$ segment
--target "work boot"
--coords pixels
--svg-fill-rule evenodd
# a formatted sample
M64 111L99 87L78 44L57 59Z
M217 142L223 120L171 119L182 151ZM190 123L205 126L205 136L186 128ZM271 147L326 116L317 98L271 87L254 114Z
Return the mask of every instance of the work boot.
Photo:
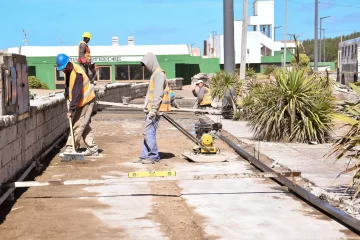
M143 159L144 161L145 159L140 157L139 158L134 160L133 163L142 163Z
M86 151L82 153L84 156L99 156L99 155L98 151L94 152L93 152L88 149Z
M142 164L154 164L159 162L160 161L156 161L151 159L144 159L143 161L142 159Z

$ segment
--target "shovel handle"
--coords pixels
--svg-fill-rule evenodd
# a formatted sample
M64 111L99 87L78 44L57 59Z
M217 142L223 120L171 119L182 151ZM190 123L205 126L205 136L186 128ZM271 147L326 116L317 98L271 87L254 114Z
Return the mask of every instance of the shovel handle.
M77 150L75 148L75 142L73 130L72 119L72 117L70 117L69 120L70 130L70 134L72 138L72 141L73 151ZM67 107L69 112L70 108L69 105L70 105L69 101L67 101Z

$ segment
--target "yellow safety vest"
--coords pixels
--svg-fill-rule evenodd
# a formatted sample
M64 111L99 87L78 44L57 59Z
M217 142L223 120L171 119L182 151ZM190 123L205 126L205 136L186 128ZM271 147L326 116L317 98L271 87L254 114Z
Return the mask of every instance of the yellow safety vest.
M168 81L166 79L165 81L165 86L163 94L161 103L159 108L158 111L163 112L169 112L171 111L170 98L170 89L168 85ZM154 102L154 92L155 88L154 77L157 72L161 71L165 73L161 68L157 68L151 76L148 90L147 97L147 109L150 111Z
M69 99L71 102L72 98L72 90L75 82L76 76L77 73L81 74L83 79L82 97L80 101L77 106L78 107L82 107L87 103L94 99L95 97L94 85L90 84L90 82L86 74L83 70L79 65L73 63L73 69L71 73L70 72L69 87Z
M78 46L78 55L80 60L80 46L81 44L85 44L86 46L85 50L85 54L84 56L89 62L91 61L90 50L89 46L88 45L85 41L80 41L79 45Z
M209 89L205 87L204 88L208 91L206 92L208 93L204 94L202 102L201 101L200 105L210 105L212 102L212 98L211 94L210 89Z

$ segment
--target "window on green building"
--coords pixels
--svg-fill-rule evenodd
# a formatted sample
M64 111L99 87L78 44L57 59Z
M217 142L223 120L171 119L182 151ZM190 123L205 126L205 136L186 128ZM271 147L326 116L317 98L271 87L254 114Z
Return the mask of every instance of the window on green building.
M55 70L56 72L56 81L64 81L65 79L65 75L63 71L59 71Z
M115 80L128 80L130 79L129 72L129 66L127 65L115 65Z
M112 77L111 79L111 66L99 66L99 80L102 81L111 81Z
M36 67L34 66L28 66L28 76L36 76Z
M151 71L150 73L146 68L141 66L137 64L132 64L134 65L115 65L115 80L118 81L127 81L125 80L136 81L149 80L151 75Z
M143 67L140 65L131 65L129 66L130 68L130 80L144 80L143 77Z
M145 66L144 68L144 80L150 80L150 78L152 74Z

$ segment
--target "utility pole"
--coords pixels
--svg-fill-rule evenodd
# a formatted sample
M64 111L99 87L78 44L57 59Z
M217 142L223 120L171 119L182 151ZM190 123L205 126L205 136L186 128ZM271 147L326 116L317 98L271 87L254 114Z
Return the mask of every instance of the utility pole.
M25 29L23 29L24 37L25 46L29 45L28 44L27 35Z
M234 7L233 0L223 0L223 17L224 39L224 72L234 75L235 73L235 56L234 33ZM224 109L228 105L232 106L231 94L229 90L226 90L224 98L222 100L222 105ZM235 87L231 91L233 94L235 91Z
M318 70L318 0L315 0L315 19L314 36L314 71L317 72Z
M247 45L247 39L248 21L248 0L243 0L243 17L242 32L241 49L241 53L240 72L240 80L241 80L245 79L246 73L246 63Z
M285 13L285 20L284 35L284 55L283 53L284 60L283 65L284 71L286 68L286 54L287 50L286 45L287 39L286 41L287 35L287 0L285 0L285 9L284 7L285 11L284 9Z
M224 40L224 70L225 72L234 74L235 72L235 57L234 36L234 11L233 0L223 0L223 8Z

